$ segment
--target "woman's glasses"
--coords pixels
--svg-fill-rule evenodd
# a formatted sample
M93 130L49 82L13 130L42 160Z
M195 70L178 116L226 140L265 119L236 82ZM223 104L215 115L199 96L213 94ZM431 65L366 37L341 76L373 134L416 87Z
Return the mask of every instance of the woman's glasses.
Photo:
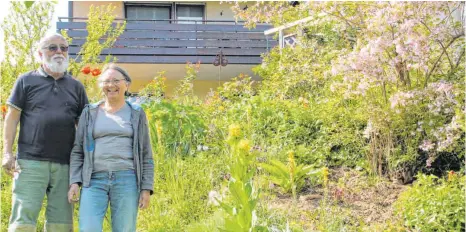
M101 84L99 85L105 86L110 84L114 85L118 85L120 82L126 80L124 79L115 79L111 80L107 80L98 82Z
M47 49L51 52L57 52L59 48L62 52L67 52L69 48L68 46L62 45L59 46L55 44L52 44L46 47L43 47L43 49Z

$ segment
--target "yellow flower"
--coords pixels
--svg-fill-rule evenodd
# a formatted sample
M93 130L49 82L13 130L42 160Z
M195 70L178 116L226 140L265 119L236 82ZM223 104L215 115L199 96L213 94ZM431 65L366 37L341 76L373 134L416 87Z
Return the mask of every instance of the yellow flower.
M241 133L241 127L237 124L233 124L229 126L229 137L233 138L237 138L240 137Z
M448 179L446 180L451 181L455 178L455 174L456 175L454 171L449 171L448 174Z
M296 166L294 157L294 153L293 151L289 151L288 154L288 158L289 164L288 162L289 168L291 181L295 180L294 179L294 174Z
M250 141L246 139L243 139L239 141L238 148L243 151L249 152L250 148L251 148L250 143Z
M326 186L328 182L329 171L327 167L324 167L322 172L324 184Z
M146 117L148 121L150 121L152 117L152 115L151 111L147 111L146 113Z
M156 127L157 135L159 139L160 140L162 136L162 125L161 120L157 120L156 123Z

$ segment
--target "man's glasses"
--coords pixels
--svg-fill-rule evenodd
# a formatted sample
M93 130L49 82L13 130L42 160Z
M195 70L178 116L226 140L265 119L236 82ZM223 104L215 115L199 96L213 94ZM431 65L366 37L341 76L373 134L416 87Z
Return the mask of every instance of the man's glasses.
M59 46L55 44L53 44L46 47L43 47L43 49L47 49L51 52L57 52L59 48L62 52L67 52L69 48L68 46L62 45Z
M103 86L111 84L114 85L118 85L120 82L126 80L124 79L112 79L114 80L110 80L100 81L99 84Z

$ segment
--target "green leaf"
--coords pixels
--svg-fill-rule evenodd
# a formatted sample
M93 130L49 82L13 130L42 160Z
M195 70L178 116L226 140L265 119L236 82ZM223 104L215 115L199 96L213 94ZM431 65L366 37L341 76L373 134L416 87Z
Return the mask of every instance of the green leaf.
M35 1L24 1L24 3L27 9L28 9L33 5Z

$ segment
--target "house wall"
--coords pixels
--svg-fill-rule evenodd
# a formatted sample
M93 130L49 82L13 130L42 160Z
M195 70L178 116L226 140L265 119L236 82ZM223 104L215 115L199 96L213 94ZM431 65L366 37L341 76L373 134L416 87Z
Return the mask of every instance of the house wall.
M113 12L117 17L118 18L124 18L124 5L122 1L74 1L72 2L73 6L73 17L88 17L89 10L91 5L98 6L104 6L110 4L111 4L116 7L115 8Z
M222 3L218 2L206 2L205 11L206 20L235 20L233 11L229 8L231 8L231 4L223 2ZM221 16L220 12L221 13L223 14Z
M217 82L219 81L207 81L197 80L193 82L193 91L194 95L195 95L202 99L209 93L211 89L215 91L217 88L225 83L225 81ZM166 94L169 98L173 96L176 89L179 85L179 83L178 85L179 80L168 80L165 82L166 86ZM149 81L141 80L134 80L131 84L130 88L130 92L137 92L149 83Z
M73 1L73 17L87 17L88 15L89 9L91 5L98 6L106 5L111 4L115 7L114 14L117 15L117 18L124 18L125 11L124 6L124 2L120 1ZM217 1L215 2L205 2L205 16L207 20L235 20L233 11L231 9L231 4L224 2Z
M134 64L124 63L119 65L126 69L129 73L133 80L129 90L132 92L137 92L151 81L154 76L160 71L166 71L166 75L167 79L166 83L167 87L166 91L168 97L172 96L177 86L178 81L185 75L185 64ZM258 79L251 70L255 65L237 65L231 64L222 68L219 81L219 68L214 66L210 63L201 64L197 80L193 82L194 94L202 98L212 89L215 90L224 83L234 77L242 73L252 76L256 81ZM87 18L90 6L103 6L111 3L115 8L113 12L118 18L124 18L125 15L124 2L120 1L73 1L73 17L80 17ZM234 20L234 14L230 8L231 4L223 2L205 2L205 16L206 20Z

